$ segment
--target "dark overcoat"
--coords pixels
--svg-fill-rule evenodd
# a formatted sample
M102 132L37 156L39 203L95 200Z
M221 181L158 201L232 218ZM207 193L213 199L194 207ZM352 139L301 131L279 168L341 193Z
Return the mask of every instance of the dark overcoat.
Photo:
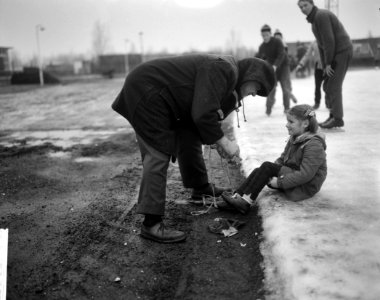
M154 148L170 155L175 155L177 130L181 127L190 128L198 133L202 144L213 144L223 136L220 121L238 106L240 96L236 97L234 91L239 93L241 85L248 81L256 81L261 85L257 95L265 96L271 91L274 85L274 74L272 66L260 59L250 58L238 61L230 56L221 56L205 54L198 54L158 59L146 62L137 67L128 75L121 91L113 103L112 108L126 118L141 137Z

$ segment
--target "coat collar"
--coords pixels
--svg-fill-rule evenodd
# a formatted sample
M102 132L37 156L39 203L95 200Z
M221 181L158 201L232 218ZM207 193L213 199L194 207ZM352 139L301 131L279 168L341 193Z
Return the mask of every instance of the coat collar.
M318 131L317 133L312 133L308 131L295 138L291 137L289 139L292 144L302 144L314 138L319 139L322 143L324 148L326 149L326 145L325 136L322 132Z
M313 23L315 18L316 12L317 14L318 8L315 6L314 6L311 11L309 15L308 15L306 19L309 23Z

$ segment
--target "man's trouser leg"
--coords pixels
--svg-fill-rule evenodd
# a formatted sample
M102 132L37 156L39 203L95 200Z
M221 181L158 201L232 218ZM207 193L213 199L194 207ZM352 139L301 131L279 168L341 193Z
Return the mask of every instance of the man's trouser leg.
M316 67L315 68L314 74L315 88L315 96L314 98L315 104L320 105L321 98L322 96L321 92L321 88L323 80L323 70Z
M241 194L252 195L249 197L253 200L255 200L259 194L266 184L268 184L270 178L277 177L279 172L282 166L271 162L264 162L260 167L253 170L249 176L236 191L237 193Z
M343 110L342 87L343 83L350 61L352 57L352 50L348 50L350 51L345 51L340 53L335 56L335 62L334 75L331 77L326 77L324 84L324 90L328 98L328 102L331 109L332 116L336 119L343 119Z
M143 171L139 194L137 209L137 213L141 214L164 215L165 208L166 192L167 172L169 164L170 156L155 149L149 145L138 135L136 135L142 158L143 167Z
M198 188L203 186L208 183L208 178L207 171L204 160L202 149L202 143L199 137L199 134L193 130L185 128L181 128L178 132L177 141L177 155L179 167L183 182L185 188Z
M283 70L280 79L280 83L282 91L283 97L283 105L285 110L288 110L290 106L290 96L292 88L291 85L290 75L290 71L288 70Z
M274 86L274 87L270 93L268 95L266 101L266 112L269 116L271 114L272 110L272 108L275 102L276 86ZM277 86L277 83L276 84Z

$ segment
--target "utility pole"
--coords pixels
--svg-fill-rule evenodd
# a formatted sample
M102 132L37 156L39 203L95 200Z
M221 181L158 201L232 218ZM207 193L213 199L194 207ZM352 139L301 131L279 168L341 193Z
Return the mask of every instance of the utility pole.
M39 73L39 77L40 85L42 86L44 85L44 81L42 63L42 59L41 55L40 42L39 33L40 31L44 31L45 29L42 25L38 24L37 26L36 24L36 35L37 45L38 57Z
M127 76L129 72L129 59L128 55L129 55L128 47L129 39L125 39L126 48L125 63L125 72Z
M338 18L339 16L339 0L325 0L325 8L329 10L334 13Z

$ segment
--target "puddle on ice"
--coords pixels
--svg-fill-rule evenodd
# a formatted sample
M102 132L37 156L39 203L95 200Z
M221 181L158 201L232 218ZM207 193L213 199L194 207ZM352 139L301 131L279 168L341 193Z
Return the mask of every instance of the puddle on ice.
M91 162L96 160L98 158L90 157L80 157L73 160L78 163L87 162Z
M68 148L74 145L79 144L88 144L92 143L96 140L102 140L106 139L112 135L121 131L125 131L125 127L113 130L83 130L79 129L69 130L34 131L23 131L11 133L11 134L2 138L0 145L8 147L17 146L22 146L29 147L42 145L46 143L50 143L56 146L64 148Z
M71 153L67 152L59 151L57 152L51 152L47 155L50 157L55 158L67 158L71 156Z

